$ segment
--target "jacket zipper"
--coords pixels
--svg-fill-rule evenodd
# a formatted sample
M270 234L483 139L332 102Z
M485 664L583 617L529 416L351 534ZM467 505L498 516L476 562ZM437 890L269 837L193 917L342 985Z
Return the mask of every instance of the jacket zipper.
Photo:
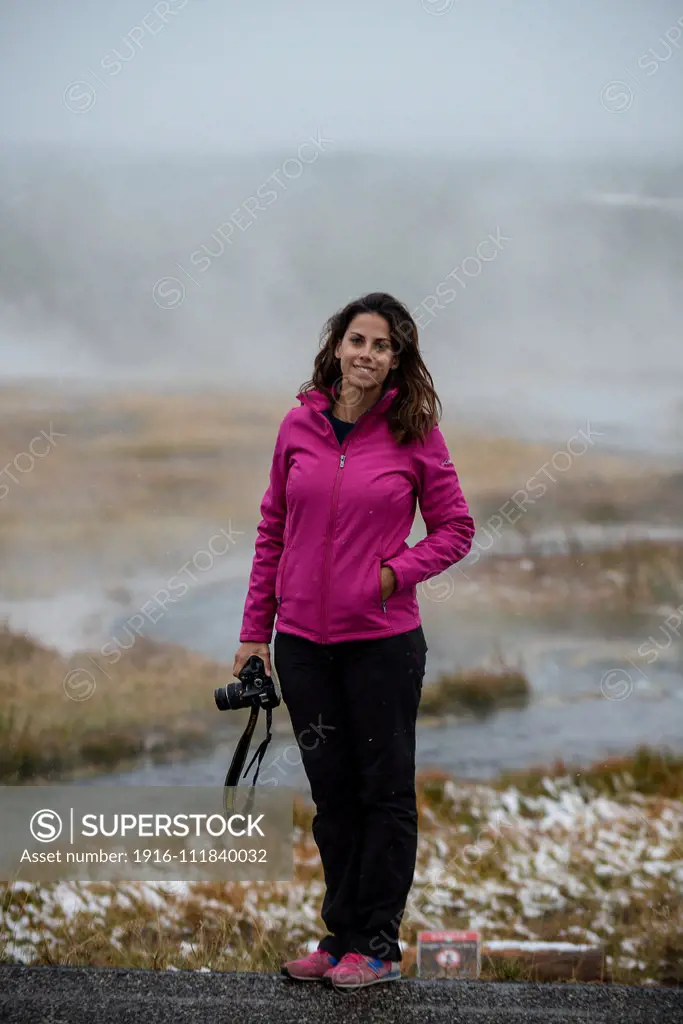
M328 640L328 626L327 617L329 612L328 605L328 600L330 565L331 537L332 537L339 491L341 483L341 471L344 467L347 449L351 440L352 430L342 445L333 491L330 516L327 530L321 602L321 643L326 644ZM336 442L336 435L330 421L321 413L333 434ZM359 417L354 426L365 416L369 409Z
M327 617L328 613L328 599L330 568L331 539L333 532L338 496L341 483L341 471L344 467L346 456L345 448L350 440L347 438L344 443L337 470L333 492L326 542L322 592L321 601L321 625L322 643L328 643Z

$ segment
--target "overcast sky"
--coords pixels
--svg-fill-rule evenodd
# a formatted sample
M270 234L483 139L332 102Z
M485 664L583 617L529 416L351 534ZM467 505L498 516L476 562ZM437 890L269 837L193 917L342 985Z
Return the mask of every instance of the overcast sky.
M549 152L631 150L639 154L683 151L683 3L670 0L322 0L115 0L0 0L0 139L148 149L220 150L234 153L292 146L318 128L340 148L438 150L461 153L516 149Z

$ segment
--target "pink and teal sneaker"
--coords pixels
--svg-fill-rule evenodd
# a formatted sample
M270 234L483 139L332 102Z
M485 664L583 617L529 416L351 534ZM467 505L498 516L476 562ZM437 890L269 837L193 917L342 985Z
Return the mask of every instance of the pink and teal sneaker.
M347 952L338 963L324 974L324 982L337 989L353 990L381 982L400 980L402 976L399 962L386 961L354 952Z
M282 974L294 980L307 981L321 981L324 974L334 968L340 961L324 950L317 949L304 957L286 962L281 969Z

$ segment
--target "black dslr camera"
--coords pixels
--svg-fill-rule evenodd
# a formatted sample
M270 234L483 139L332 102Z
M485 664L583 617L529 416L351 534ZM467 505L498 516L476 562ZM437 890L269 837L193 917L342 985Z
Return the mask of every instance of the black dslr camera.
M229 683L224 686L215 689L214 694L216 704L219 710L234 710L248 707L257 708L272 709L280 705L281 699L276 684L271 676L266 675L264 661L256 655L251 655L239 674L238 681Z

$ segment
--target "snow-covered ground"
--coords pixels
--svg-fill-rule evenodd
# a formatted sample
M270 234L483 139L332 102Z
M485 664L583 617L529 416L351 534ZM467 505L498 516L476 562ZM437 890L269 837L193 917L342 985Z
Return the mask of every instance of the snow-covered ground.
M551 941L571 948L602 945L612 970L633 972L633 980L654 981L666 965L659 955L670 933L680 934L683 878L683 802L627 790L610 798L575 784L572 779L544 779L545 795L530 796L511 786L502 791L493 786L445 781L438 806L420 803L423 816L415 877L402 927L403 943L413 943L418 930L460 927L481 931L483 941L494 949L510 944L536 950ZM199 968L202 958L191 937L198 906L204 927L248 922L256 937L274 942L293 941L304 951L322 934L319 911L325 890L319 876L308 882L250 883L64 883L40 886L16 882L1 924L6 956L29 963L36 957L36 943L44 940L55 959L64 958L74 943L73 929L78 915L84 914L89 933L106 934L113 960L125 949L126 924L136 917L154 921L173 951L168 966ZM295 863L299 866L317 864L317 852L310 835L296 827ZM227 941L219 956L229 958L235 952ZM215 966L216 952L207 964Z

